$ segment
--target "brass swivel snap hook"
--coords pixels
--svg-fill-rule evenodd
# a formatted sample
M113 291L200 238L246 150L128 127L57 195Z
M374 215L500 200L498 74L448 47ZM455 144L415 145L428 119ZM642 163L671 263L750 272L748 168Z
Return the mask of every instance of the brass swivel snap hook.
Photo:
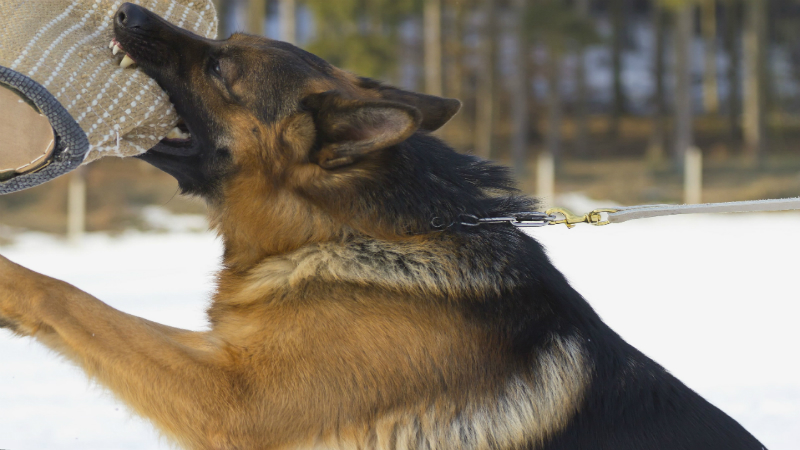
M582 223L586 223L597 226L601 226L609 224L609 220L603 220L602 213L613 213L619 210L605 208L601 209L597 209L581 216L577 215L566 209L557 207L546 210L546 215L560 214L565 218L561 220L554 220L549 223L550 225L561 224L565 224L568 228L572 228L577 224Z

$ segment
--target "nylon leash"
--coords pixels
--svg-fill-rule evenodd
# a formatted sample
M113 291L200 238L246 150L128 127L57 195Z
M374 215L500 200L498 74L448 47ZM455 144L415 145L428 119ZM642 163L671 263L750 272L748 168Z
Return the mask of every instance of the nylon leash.
M688 205L644 205L627 207L605 208L596 209L583 215L577 215L564 208L551 208L544 212L521 212L502 217L480 218L474 215L464 214L460 215L460 224L467 226L474 226L493 223L508 223L517 227L539 227L563 224L570 228L581 223L585 223L597 226L626 222L632 220L664 216L692 214L720 213L776 212L781 211L800 210L800 197L793 198L717 203L694 204Z

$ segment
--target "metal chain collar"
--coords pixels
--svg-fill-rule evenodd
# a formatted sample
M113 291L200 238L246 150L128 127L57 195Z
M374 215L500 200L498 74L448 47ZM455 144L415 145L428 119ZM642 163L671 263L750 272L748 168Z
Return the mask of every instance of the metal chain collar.
M470 227L474 227L486 224L507 223L519 228L534 227L542 227L548 225L565 224L569 229L580 223L587 223L598 226L609 224L608 220L603 220L602 213L612 213L618 211L614 209L598 209L581 216L576 215L563 208L551 208L544 212L522 212L510 214L506 216L496 217L481 218L472 214L460 214L457 220L448 225L441 223L441 219L437 217L432 218L431 224L435 229L448 228L457 224ZM564 216L564 219L558 219L558 215Z
M499 223L507 223L517 227L541 227L547 225L565 224L569 229L578 224L583 223L599 226L615 223L620 223L636 219L673 215L690 214L763 212L800 210L800 197L791 198L733 202L681 205L644 205L640 206L596 209L583 215L577 215L563 208L552 208L543 212L524 212L514 213L501 217L480 218L471 214L461 214L455 222L451 223L448 227L457 224L472 227L484 224ZM436 228L443 228L445 224L437 223L440 219L434 218L430 223ZM564 219L558 219L559 215Z

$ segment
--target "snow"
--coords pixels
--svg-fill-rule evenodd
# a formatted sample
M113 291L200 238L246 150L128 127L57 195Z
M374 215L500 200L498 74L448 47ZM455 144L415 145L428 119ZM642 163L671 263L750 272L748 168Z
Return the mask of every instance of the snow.
M797 334L800 293L797 282L800 253L800 213L677 217L645 220L603 227L549 227L530 231L547 249L552 259L611 327L698 392L738 420L772 450L800 450L800 338ZM29 268L70 282L123 311L174 326L193 329L206 328L204 314L221 254L220 242L208 232L174 231L196 228L196 219L185 219L180 227L170 227L164 216L154 210L151 220L165 223L163 233L129 232L115 237L92 233L76 246L43 234L18 234L14 244L0 248L2 254ZM0 332L0 449L171 449L147 422L131 414L107 392L88 381L80 372L30 340L14 338L6 330Z
M565 227L538 229L532 232L546 247L551 258L576 289L584 295L608 324L630 343L661 364L689 386L736 419L772 450L800 450L800 337L797 333L800 313L800 291L797 280L800 263L800 213L774 213L754 215L685 216L650 219L598 228L585 226L569 230Z

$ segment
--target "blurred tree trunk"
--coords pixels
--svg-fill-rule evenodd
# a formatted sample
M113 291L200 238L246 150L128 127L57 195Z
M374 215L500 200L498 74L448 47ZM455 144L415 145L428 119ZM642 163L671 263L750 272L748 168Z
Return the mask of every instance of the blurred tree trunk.
M576 119L577 125L576 148L577 155L584 158L588 156L589 152L588 144L589 136L588 111L588 104L589 91L587 85L586 62L586 49L583 44L579 44L577 48L576 78L577 90L577 98ZM578 0L577 5L579 15L585 19L589 18L590 0Z
M443 91L442 86L442 38L441 34L442 12L441 0L425 0L424 9L424 55L425 89L427 94L441 96Z
M478 69L478 82L476 96L475 150L478 156L488 159L492 158L492 151L494 112L494 71L496 64L496 58L494 52L494 43L496 24L495 0L482 0L481 8L484 24L479 37L480 41L480 65Z
M688 3L678 9L677 16L677 24L675 34L675 69L676 73L675 112L676 119L674 156L678 167L682 166L687 150L693 146L693 132L692 128L693 120L691 66L691 45L693 36L694 6Z
M660 164L664 159L666 144L666 116L667 110L666 106L664 85L666 30L665 24L666 18L666 10L657 3L652 6L652 27L654 34L653 76L655 87L654 96L652 100L653 112L653 131L647 152L647 161L651 166Z
M625 35L625 0L611 0L610 8L612 32L611 52L612 74L612 86L613 98L611 123L609 129L609 134L615 137L619 135L620 123L622 117L625 112L625 100L622 77L622 57Z
M295 45L297 41L296 28L296 0L280 0L279 7L280 26L281 36L281 40Z
M462 0L447 0L446 17L445 50L447 64L444 72L446 80L444 94L449 97L459 99L462 103L466 101L466 94L464 90L464 47L463 43L465 14L466 8ZM447 139L455 145L465 145L463 137L466 133L466 116L463 112L456 115L453 119L443 130Z
M744 56L745 66L743 126L746 156L754 163L763 155L765 135L764 86L764 76L766 61L765 55L766 49L766 0L747 0L746 5L744 36Z
M247 0L247 16L246 31L251 34L264 36L265 30L264 24L266 17L266 0Z
M547 68L548 90L548 114L547 151L551 154L556 167L558 167L561 159L561 148L562 108L563 108L560 82L561 76L562 55L555 48L555 46L551 46L549 51Z
M742 90L741 83L741 59L739 35L739 31L741 27L741 4L739 0L727 0L725 4L725 45L729 60L726 74L728 87L728 113L729 135L732 139L736 139L741 135L740 122L740 99Z
M214 4L218 18L217 39L227 39L231 33L229 26L229 19L232 8L230 0L214 0Z
M541 68L533 53L533 48L531 48L528 54L524 55L525 57L524 61L530 82L528 85L527 106L529 121L529 133L528 138L530 143L532 144L543 141L543 135L539 128L539 123L541 116L542 107L533 83L541 73Z
M716 0L703 0L701 4L701 21L704 44L704 59L703 90L704 110L710 114L718 114L719 110L719 98L717 76L717 30L716 7Z
M530 80L525 59L529 57L530 49L527 39L525 38L522 20L525 12L526 0L513 0L512 4L513 20L514 27L513 34L515 54L513 58L515 66L511 75L511 105L512 129L511 150L514 168L518 176L525 176L526 168L528 148L528 139L530 123L528 115L528 93Z

